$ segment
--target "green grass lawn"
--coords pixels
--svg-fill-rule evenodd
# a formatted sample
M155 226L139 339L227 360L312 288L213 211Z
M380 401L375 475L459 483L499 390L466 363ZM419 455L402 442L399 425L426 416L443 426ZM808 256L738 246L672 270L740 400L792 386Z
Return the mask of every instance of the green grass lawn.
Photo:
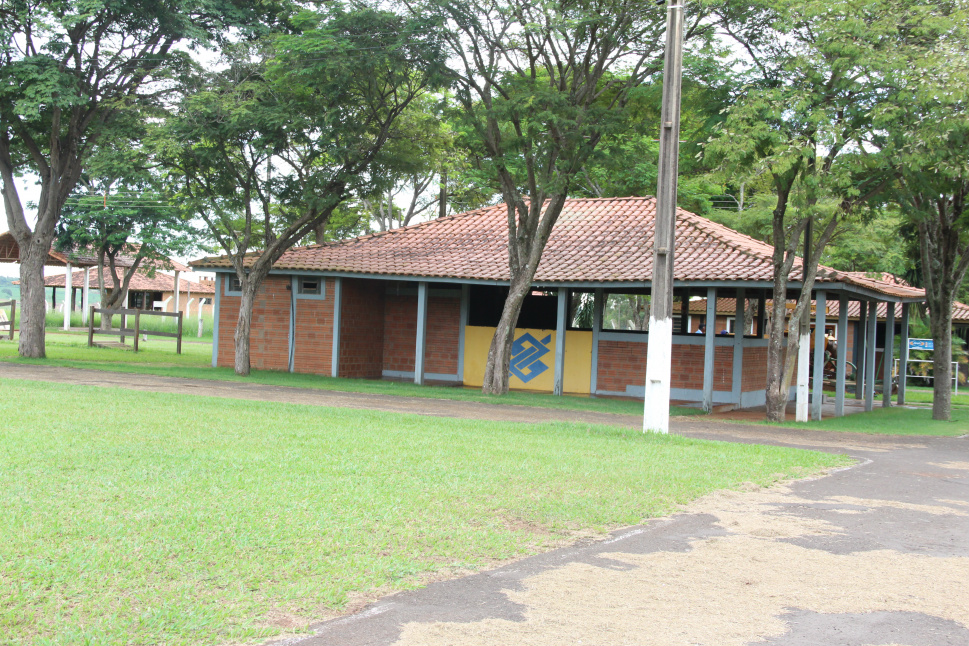
M969 433L969 409L958 407L952 407L952 422L943 422L931 420L931 408L896 407L884 408L876 407L871 413L856 413L840 418L827 418L819 422L809 422L801 423L787 421L777 426L827 431L835 431L874 434L899 435L925 435L958 436Z
M481 402L488 403L635 415L643 415L643 402L631 399L615 399L574 396L556 396L541 393L513 392L500 396L484 395L479 389L433 386L419 386L412 383L341 378L273 371L253 370L249 377L238 377L231 368L211 368L211 343L183 343L181 356L175 354L173 340L151 338L140 347L149 349L136 353L128 350L87 347L87 336L79 333L55 333L47 332L46 360L27 360L18 358L16 342L0 342L0 361L7 361L167 376L254 383L270 385L340 391ZM670 408L672 415L693 415L704 414L698 408L674 407Z
M934 398L932 388L907 386L906 391L906 403L926 403L931 404ZM952 406L969 406L969 393L962 389L967 387L960 384L960 393L952 395Z
M268 637L281 631L271 621L283 612L309 620L342 608L349 596L412 587L432 573L483 566L496 560L537 552L577 530L602 531L663 514L713 490L752 482L762 485L848 463L847 457L785 448L711 442L586 425L523 425L51 384L0 380L0 501L0 634L4 643L59 644L224 644Z

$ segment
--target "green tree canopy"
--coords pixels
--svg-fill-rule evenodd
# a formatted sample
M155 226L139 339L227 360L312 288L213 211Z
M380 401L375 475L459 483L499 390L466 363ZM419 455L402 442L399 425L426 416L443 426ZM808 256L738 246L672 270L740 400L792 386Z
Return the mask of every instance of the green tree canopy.
M192 49L223 42L232 28L237 37L245 37L272 22L275 2L249 2L242 0L172 0L164 2L127 2L116 0L14 0L0 5L0 116L0 176L8 225L20 248L22 305L20 355L31 357L44 357L44 302L43 267L63 205L74 190L88 158L105 131L121 113L162 99L171 83L192 66ZM28 217L16 185L16 177L31 174L39 177L40 193L35 218Z
M389 11L334 5L321 12L299 10L288 18L289 33L277 33L253 46L228 48L224 69L199 77L170 121L163 157L180 204L202 220L230 259L242 287L242 303L236 333L236 372L249 373L249 327L255 291L283 252L326 224L333 213L347 198L369 196L384 188L400 167L411 167L411 158L394 151L408 135L401 118L414 100L443 83L442 51L432 26L423 18L406 19Z

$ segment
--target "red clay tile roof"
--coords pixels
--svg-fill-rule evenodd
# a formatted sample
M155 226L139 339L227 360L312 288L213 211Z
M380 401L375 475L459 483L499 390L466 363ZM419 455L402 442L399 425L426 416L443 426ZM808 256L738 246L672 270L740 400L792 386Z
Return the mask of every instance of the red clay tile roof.
M509 277L507 258L507 211L504 204L498 205L350 240L292 249L284 253L273 269L355 273L377 275L507 281ZM645 282L651 280L655 205L654 197L568 199L549 240L535 278L535 283L576 282ZM675 275L677 281L744 281L767 282L772 281L772 246L684 210L677 209ZM819 267L818 282L849 282L897 297L918 297L904 288L853 277L826 267ZM232 268L227 256L203 258L189 263L199 269ZM798 282L801 277L801 261L796 259L789 279Z
M158 272L152 278L140 271L136 271L129 282L129 291L147 291L170 292L174 291L174 277ZM215 294L214 281L210 280L198 282L190 281L179 278L179 287L181 292L186 293L190 290L192 293L205 294ZM45 276L45 286L63 288L65 281L64 274ZM72 272L72 287L82 288L84 283L83 271ZM100 284L98 280L97 268L90 268L90 290L99 289ZM115 284L109 270L105 270L105 282L108 287L113 288Z
M964 325L969 324L969 305L954 301L952 311L952 322L958 324ZM849 319L855 319L860 318L860 303L856 301L849 301L848 310L848 315ZM887 303L880 301L877 305L877 319L882 320L887 319ZM829 302L829 316L837 316L839 313L839 305L838 301ZM895 319L900 321L901 313L900 309L896 307L895 312Z
M97 260L95 256L84 254L69 254L63 253L51 249L45 262L45 266L65 266L68 258L75 267L97 266ZM19 245L11 232L5 232L0 235L0 262L11 263L16 263L20 261ZM123 266L130 266L129 263Z
M65 266L69 260L74 267L95 267L98 263L96 255L89 249L79 252L68 253L57 251L52 248L48 253L48 258L44 265L49 266ZM19 263L19 246L11 232L5 232L0 235L0 262ZM161 261L143 261L141 266L153 266L157 269L191 272L190 268L175 260L168 258ZM130 267L134 261L131 255L119 254L116 260L117 267ZM134 252L139 247L136 243L129 246Z

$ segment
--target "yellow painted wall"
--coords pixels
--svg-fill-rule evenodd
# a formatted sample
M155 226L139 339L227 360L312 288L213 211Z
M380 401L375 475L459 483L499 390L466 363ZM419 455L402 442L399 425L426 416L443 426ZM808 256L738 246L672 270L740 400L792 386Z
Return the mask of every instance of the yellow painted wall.
M516 329L513 349L512 372L509 382L511 389L552 392L554 384L554 367L556 332L552 330ZM564 388L565 392L586 394L590 393L592 341L592 333L585 331L566 331ZM465 330L464 374L463 379L465 385L482 386L489 348L496 328L467 326Z

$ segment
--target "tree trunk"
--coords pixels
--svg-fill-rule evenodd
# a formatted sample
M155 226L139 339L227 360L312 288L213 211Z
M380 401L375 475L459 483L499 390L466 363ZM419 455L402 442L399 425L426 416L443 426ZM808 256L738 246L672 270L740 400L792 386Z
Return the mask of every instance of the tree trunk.
M447 213L447 182L448 176L446 172L442 172L440 177L439 194L439 205L438 203L439 212L438 217L441 218L445 217Z
M934 366L932 419L942 421L951 421L952 374L951 331L951 315L952 307L950 302L948 309L941 309L938 316L934 309L930 314L930 322L934 348L933 358Z
M789 396L789 383L785 368L785 353L784 342L786 311L786 284L779 289L775 281L771 322L768 343L766 397L766 420L772 422L783 422L786 414L786 408ZM785 298L778 298L779 294Z
M43 270L49 248L49 240L46 247L39 236L33 235L27 245L20 244L21 313L20 318L19 356L26 358L46 358L45 345L46 302Z
M255 292L258 282L249 277L242 286L238 319L234 336L235 350L235 373L241 376L248 376L250 372L250 334Z
M482 390L486 394L506 394L509 389L509 381L511 350L514 339L514 333L523 303L530 290L534 272L524 271L512 281L495 334L490 347Z

